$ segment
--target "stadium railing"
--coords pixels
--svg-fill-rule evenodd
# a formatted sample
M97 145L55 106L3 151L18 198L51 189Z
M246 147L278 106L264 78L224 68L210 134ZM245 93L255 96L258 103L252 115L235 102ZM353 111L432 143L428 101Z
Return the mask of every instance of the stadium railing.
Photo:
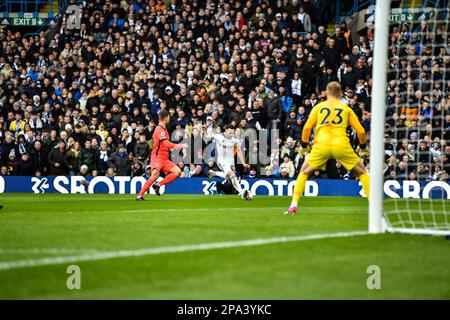
M0 10L3 14L16 13L22 14L25 13L29 13L38 14L45 5L49 5L50 10L48 11L53 12L54 1L50 0L35 0L31 1L27 0L3 0L0 6ZM58 2L64 2L63 0Z
M422 7L428 7L439 8L443 8L441 9L447 8L450 3L449 0L424 0L423 3Z
M370 6L375 4L375 0L367 0L362 2L359 0L353 0L353 7L346 13L342 14L342 12L341 8L342 4L341 1L337 1L336 4L336 8L335 15L336 13L335 21L336 25L340 25L343 22L350 17L351 17L356 13Z

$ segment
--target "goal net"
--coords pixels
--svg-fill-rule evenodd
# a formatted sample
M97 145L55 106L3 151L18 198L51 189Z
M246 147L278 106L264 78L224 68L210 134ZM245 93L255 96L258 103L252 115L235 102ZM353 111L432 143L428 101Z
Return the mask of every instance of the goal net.
M384 99L386 107L384 118L384 151L382 167L384 185L382 230L390 232L426 234L450 234L450 189L449 185L450 163L450 63L449 8L443 5L447 1L423 1L427 6L420 8L390 8L387 48L387 75ZM372 105L372 113L376 112L377 105ZM373 139L382 139L374 136Z

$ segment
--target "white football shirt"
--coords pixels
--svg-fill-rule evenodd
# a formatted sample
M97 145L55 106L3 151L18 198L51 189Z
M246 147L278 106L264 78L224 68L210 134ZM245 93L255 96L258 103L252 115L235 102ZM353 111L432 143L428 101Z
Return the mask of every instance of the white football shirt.
M232 165L234 165L234 151L235 147L239 147L239 140L235 137L229 138L231 139L226 138L223 134L215 134L214 137L216 144L217 162L220 163L224 163Z

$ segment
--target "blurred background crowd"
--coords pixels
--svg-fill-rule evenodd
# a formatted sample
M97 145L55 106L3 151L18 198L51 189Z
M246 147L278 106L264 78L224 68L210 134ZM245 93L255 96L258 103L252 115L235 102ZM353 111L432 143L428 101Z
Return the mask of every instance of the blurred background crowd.
M80 5L82 16L80 30L69 30L64 16L55 31L29 37L7 28L0 32L0 175L137 175L149 174L148 166L158 111L166 108L172 116L168 129L173 141L193 140L206 133L219 132L227 124L233 124L247 154L259 150L263 141L249 142L244 137L247 130L261 131L265 143L274 137L270 130L278 129L277 143L268 150L266 164L260 161L248 170L238 166L241 177L271 177L294 178L303 160L298 151L302 129L312 108L325 98L324 90L329 81L340 81L345 92L343 98L356 113L370 137L371 109L384 107L387 113L385 143L386 179L448 180L450 147L446 142L450 136L450 46L448 22L444 26L424 20L418 23L392 25L389 49L387 102L385 106L371 106L373 33L369 28L354 38L345 22L328 34L326 26L333 19L325 0L244 1L234 0L122 0L87 0L85 6ZM179 163L185 177L204 177L209 169L215 166L213 157L203 157L202 152L191 148ZM325 172L315 171L313 178L354 179L338 162L330 161ZM358 141L350 128L348 134L356 148ZM209 143L205 137L203 147Z

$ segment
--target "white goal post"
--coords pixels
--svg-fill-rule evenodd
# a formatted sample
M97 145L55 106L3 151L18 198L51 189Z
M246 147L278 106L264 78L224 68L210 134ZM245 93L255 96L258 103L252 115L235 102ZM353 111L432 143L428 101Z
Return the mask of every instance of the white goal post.
M377 0L375 10L375 25L374 42L373 65L373 75L372 100L370 154L370 183L371 185L369 207L369 233L380 233L386 231L385 225L383 222L383 200L384 194L383 190L384 180L383 170L384 158L385 105L386 101L387 73L386 69L389 33L389 24L390 0Z

